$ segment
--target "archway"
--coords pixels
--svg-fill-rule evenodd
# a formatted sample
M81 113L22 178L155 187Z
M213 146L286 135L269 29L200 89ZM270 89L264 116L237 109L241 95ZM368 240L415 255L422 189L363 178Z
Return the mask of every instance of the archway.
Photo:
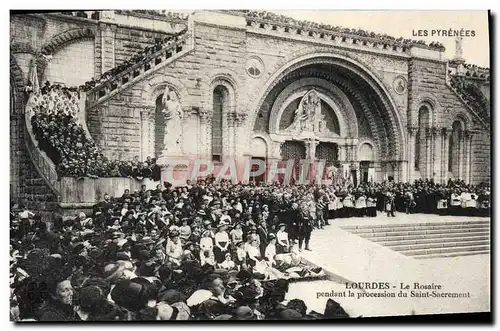
M358 158L360 162L360 182L364 183L369 182L373 182L375 179L375 169L374 167L375 155L373 147L370 143L365 142L360 145L358 154Z
M431 125L431 112L428 105L423 105L419 108L418 115L418 124L415 141L415 153L414 166L415 170L420 172L421 177L427 177L427 165L429 161L430 163L428 152L429 147L427 143L427 139L428 131Z
M389 161L399 160L405 160L406 156L405 152L403 126L396 107L386 88L375 75L362 65L354 60L343 55L327 53L306 55L290 61L284 65L264 84L260 98L255 100L250 106L254 111L249 114L249 132L253 133L262 132L268 132L269 124L269 116L275 101L282 91L296 80L308 78L323 79L329 83L340 88L354 106L358 123L348 123L360 127L364 126L357 138L370 138L376 144L375 148L379 151L378 155L381 159Z
M253 166L251 170L252 173L257 173L258 168L256 160L262 161L265 165L267 161L268 149L266 141L260 137L253 137L251 144L251 159ZM260 175L251 177L249 181L258 182L262 182L266 180L265 176L265 172Z
M154 116L155 116L154 135L154 155L158 158L161 154L165 147L164 144L164 139L166 131L165 129L166 127L165 118L162 112L164 106L162 101L164 95L162 92L156 99L155 104L156 106Z

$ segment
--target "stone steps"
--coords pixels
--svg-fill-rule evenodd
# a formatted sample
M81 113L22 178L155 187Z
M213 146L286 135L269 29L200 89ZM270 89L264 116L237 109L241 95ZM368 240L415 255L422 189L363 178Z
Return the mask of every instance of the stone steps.
M428 255L415 256L415 258L420 259L444 258L453 257L464 256L477 255L490 254L490 250L488 249L489 250L479 251L470 251L462 252L446 253L426 254Z
M428 227L429 226L439 226L462 225L479 224L481 225L486 224L490 224L490 219L484 219L486 220L464 221L437 222L433 223L419 223L397 224L372 224L374 225L367 224L351 226L341 226L342 229L350 230L355 229L378 229L387 228L391 229L398 228L411 227L424 226Z
M415 258L437 258L481 254L489 254L490 250L490 220L478 221L424 223L404 224L362 225L340 227L344 230L394 251L407 256Z
M448 253L463 252L467 252L482 251L489 250L489 244L484 245L475 245L456 247L444 247L436 248L420 249L408 251L404 252L404 255L410 256L414 256L434 254Z
M484 227L476 228L450 229L442 228L444 229L424 230L413 230L409 231L389 232L384 231L380 232L360 233L353 232L351 233L356 234L366 239L378 237L388 237L397 236L401 237L417 235L424 235L447 234L468 233L469 235L489 233L489 229Z
M391 247L390 248L395 251L401 252L406 255L406 252L425 249L444 248L456 247L473 246L477 246L484 245L489 246L489 240L464 241L457 241L437 243L429 243L407 244L402 244Z
M489 241L490 239L489 235L473 236L469 236L469 234L461 235L453 236L454 237L445 236L434 238L429 238L421 235L422 238L403 239L397 238L387 238L387 240L381 241L383 240L378 241L372 240L374 242L386 247L396 246L403 245L422 244L429 243L437 243L452 242L459 241L457 242L472 241L485 240ZM384 237L380 239L385 239Z

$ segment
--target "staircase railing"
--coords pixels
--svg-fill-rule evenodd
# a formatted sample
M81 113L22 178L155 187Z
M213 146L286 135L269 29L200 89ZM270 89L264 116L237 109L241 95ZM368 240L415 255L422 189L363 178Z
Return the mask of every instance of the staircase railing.
M147 73L152 71L157 68L171 62L175 59L190 51L192 47L188 47L188 34L186 33L177 40L157 51L145 57L144 59L106 81L96 86L87 92L87 110L91 109L101 102L108 99L134 82Z
M31 118L33 114L32 104L33 106L33 95L31 95L26 106L24 122L25 122L24 129L25 139L24 139L28 153L35 167L40 175L57 197L57 201L60 201L60 189L59 176L56 170L56 167L52 160L48 157L46 153L39 148L33 130L31 123Z
M471 113L475 115L486 128L490 128L490 117L486 110L480 109L474 109L474 108L469 101L467 96L458 89L454 87L451 81L452 77L449 77L446 82L451 91L453 92L471 112Z

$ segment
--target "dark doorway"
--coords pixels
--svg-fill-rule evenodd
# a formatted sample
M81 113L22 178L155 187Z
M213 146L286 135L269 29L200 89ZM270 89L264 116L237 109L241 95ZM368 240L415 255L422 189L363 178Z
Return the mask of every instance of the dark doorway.
M281 146L281 151L282 161L279 168L286 167L286 161L292 159L294 160L294 165L293 178L298 179L300 175L300 161L306 158L306 152L305 147L303 143L298 141L285 141ZM280 176L280 182L284 177L281 173Z
M369 180L369 175L370 161L361 161L360 164L360 169L361 177L360 179L362 183L367 183Z

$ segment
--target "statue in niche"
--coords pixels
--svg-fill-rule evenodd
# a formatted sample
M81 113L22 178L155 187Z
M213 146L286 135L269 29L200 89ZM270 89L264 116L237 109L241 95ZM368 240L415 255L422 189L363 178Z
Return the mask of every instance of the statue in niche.
M318 133L325 133L329 131L324 122L325 115L322 113L321 100L319 94L313 89L305 94L301 100L297 109L292 124L284 131L295 133L307 132Z
M166 85L162 100L163 108L161 112L164 116L165 120L165 132L163 144L164 144L164 150L170 153L181 154L182 150L182 138L183 133L182 126L182 108L178 97L174 90L167 86Z

